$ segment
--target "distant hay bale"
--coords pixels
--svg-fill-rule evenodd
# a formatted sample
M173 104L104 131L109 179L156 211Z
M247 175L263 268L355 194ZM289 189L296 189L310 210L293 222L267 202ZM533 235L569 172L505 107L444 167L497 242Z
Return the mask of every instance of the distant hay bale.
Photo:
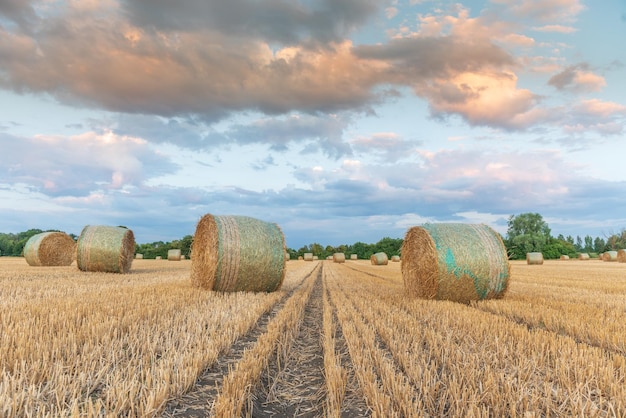
M182 256L181 254L181 250L179 249L169 249L168 252L167 257L168 261L180 261Z
M578 259L581 260L589 260L590 258L589 254L587 253L582 253L578 254Z
M331 255L330 255L326 257L326 260L333 260L333 256Z
M612 251L606 251L603 255L603 261L612 262L618 261L617 260L617 253L619 252L615 251L611 250Z
M23 253L27 263L31 266L68 266L72 264L76 254L76 242L68 235L62 232L45 232L34 235L26 242Z
M379 252L374 254L370 257L370 261L372 265L387 265L388 263L388 258L386 253L382 252Z
M448 300L465 303L475 300L498 298L503 297L509 286L510 268L506 249L499 234L486 225L445 223L447 224L427 224L410 228L406 234L401 248L402 258L401 269L406 291L410 296L427 299Z
M143 254L139 253L135 254L135 259L143 259Z
M301 261L304 259L303 256L298 256L298 260Z
M626 262L626 250L624 249L620 249L617 253L617 261L622 263Z
M358 259L358 255L356 254L351 254L350 259L351 260L356 260Z
M567 255L561 255L560 258L560 260L568 260L571 258Z
M215 216L207 213L198 222L193 240L193 257L191 265L191 283L196 286L217 291L232 292L240 291L271 292L279 290L284 280L286 267L284 235L278 225L245 216Z
M156 255L155 260L162 260L162 256L157 256Z
M526 254L527 265L542 265L544 262L544 258L542 253L540 252L530 252Z
M314 258L312 253L304 253L303 257L304 261L313 261Z
M77 248L77 258L78 268L83 271L98 272L126 273L130 270L134 256L135 244L134 234L130 229L112 226L97 226L87 225L83 229L78 239Z
M313 258L313 260L317 260L320 258L318 256L314 255Z
M285 260L289 261L290 259L290 253L286 252L285 253Z
M337 252L338 253L334 253L332 257L334 263L345 263L346 259L345 255L346 254Z
M186 256L185 255L181 255L181 260L185 260L186 258Z
M396 255L395 255L391 257L391 261L394 262L400 262L400 256Z

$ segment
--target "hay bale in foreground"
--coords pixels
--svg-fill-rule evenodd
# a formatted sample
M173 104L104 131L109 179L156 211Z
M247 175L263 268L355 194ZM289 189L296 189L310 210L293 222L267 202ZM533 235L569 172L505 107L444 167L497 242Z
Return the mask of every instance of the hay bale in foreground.
M372 265L387 265L388 263L388 258L387 254L383 252L373 254L370 258L370 261Z
M24 247L23 255L26 261L30 266L67 266L71 265L75 258L76 252L76 242L68 235L62 232L45 232L34 235L28 239Z
M243 291L261 291L270 292L278 290L283 283L286 268L284 235L278 225L243 216L215 216L207 213L198 222L192 244L194 256L191 263L191 283L202 288L228 292Z
M391 261L394 262L400 262L400 256L396 255L395 255L391 257Z
M356 260L358 259L358 255L356 254L351 254L350 259L351 260Z
M624 249L620 249L617 253L617 261L620 262L626 262L626 250Z
M542 253L540 252L530 252L526 254L527 265L542 265L544 262L544 258Z
M578 259L581 260L589 260L590 258L589 254L587 253L581 253L578 255Z
M345 253L334 253L332 257L334 263L345 263L346 260Z
M561 255L560 258L560 260L568 260L571 258L567 255Z
M312 253L304 253L303 256L303 260L306 261L313 261L314 258Z
M180 261L181 259L181 250L179 249L169 249L168 252L167 257L168 261Z
M510 270L506 249L499 234L486 225L445 223L447 224L427 224L410 228L406 233L401 250L402 256L401 269L406 291L410 296L428 299L446 300L467 303L471 301L503 297L508 289Z
M77 248L77 258L78 268L83 271L99 272L128 273L131 267L134 256L135 244L134 234L130 229L112 226L97 226L87 225L83 229L78 239Z
M603 261L612 262L613 262L617 261L617 251L610 250L612 251L606 251L603 255Z

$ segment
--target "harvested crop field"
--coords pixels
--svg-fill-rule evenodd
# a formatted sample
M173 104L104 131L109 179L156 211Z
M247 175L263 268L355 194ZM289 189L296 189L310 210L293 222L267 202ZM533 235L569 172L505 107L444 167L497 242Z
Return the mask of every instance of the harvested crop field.
M626 271L623 263L591 263L573 260L567 262L546 260L542 266L528 266L525 261L512 262L509 290L505 297L466 304L444 301L414 299L406 296L399 262L374 267L369 260L323 261L289 261L282 289L271 293L220 293L199 289L190 283L190 260L173 263L135 259L128 275L79 271L76 266L30 267L23 258L1 257L0 266L0 417L98 417L103 416L158 417L252 416L256 417L529 416L626 416Z

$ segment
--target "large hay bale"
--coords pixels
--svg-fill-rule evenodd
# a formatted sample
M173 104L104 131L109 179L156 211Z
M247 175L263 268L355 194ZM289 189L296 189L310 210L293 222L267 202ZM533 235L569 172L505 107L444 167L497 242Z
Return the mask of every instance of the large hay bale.
M341 253L337 252L339 253L334 253L332 257L334 263L345 263L346 260L345 253Z
M180 261L181 259L181 250L179 249L169 249L168 252L167 257L168 261Z
M391 257L391 261L394 262L400 262L400 256L396 255L394 255Z
M382 252L379 252L374 254L370 257L370 261L372 265L387 265L388 263L388 257L386 253Z
M23 253L27 263L31 266L70 266L76 257L76 242L68 235L62 232L44 232L32 236L25 244Z
M356 260L358 259L358 255L356 254L351 254L350 259L351 260Z
M107 226L99 226L87 225L83 229L78 239L77 248L77 258L78 268L83 271L100 272L126 273L130 270L134 256L135 244L134 234L131 230L123 227Z
M582 253L578 254L578 259L581 260L589 260L590 258L589 254L587 253Z
M560 258L560 260L568 260L571 258L567 255L561 255Z
M603 261L613 262L617 261L617 251L616 251L610 250L612 251L606 251L603 255Z
M471 301L503 297L508 289L510 270L506 249L499 234L486 225L445 223L447 224L427 224L410 228L406 234L401 248L402 258L401 269L406 291L410 296L428 299L446 300L467 303Z
M530 252L526 254L527 265L542 265L544 262L544 258L542 253L540 252Z
M626 262L626 250L624 249L620 249L617 253L617 261L622 263Z
M303 256L304 261L313 261L314 257L312 253L304 253Z
M202 288L228 292L241 291L261 291L270 292L278 290L283 283L286 268L284 235L278 225L243 216L215 216L207 213L198 222L192 244L194 256L191 263L191 283Z

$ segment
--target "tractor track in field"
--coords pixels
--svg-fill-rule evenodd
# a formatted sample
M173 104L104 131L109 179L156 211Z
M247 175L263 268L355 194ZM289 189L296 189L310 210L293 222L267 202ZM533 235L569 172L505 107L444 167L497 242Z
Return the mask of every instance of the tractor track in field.
M293 288L287 293L274 305L270 311L260 316L255 325L244 335L239 338L218 358L216 362L208 367L196 381L193 388L181 396L169 401L159 416L163 418L177 417L184 418L203 418L209 416L213 402L217 395L224 377L228 374L230 369L243 357L243 353L255 345L259 337L266 332L268 325L285 304L311 275L317 274L322 268L316 267L313 271L307 274L302 280L300 285Z

